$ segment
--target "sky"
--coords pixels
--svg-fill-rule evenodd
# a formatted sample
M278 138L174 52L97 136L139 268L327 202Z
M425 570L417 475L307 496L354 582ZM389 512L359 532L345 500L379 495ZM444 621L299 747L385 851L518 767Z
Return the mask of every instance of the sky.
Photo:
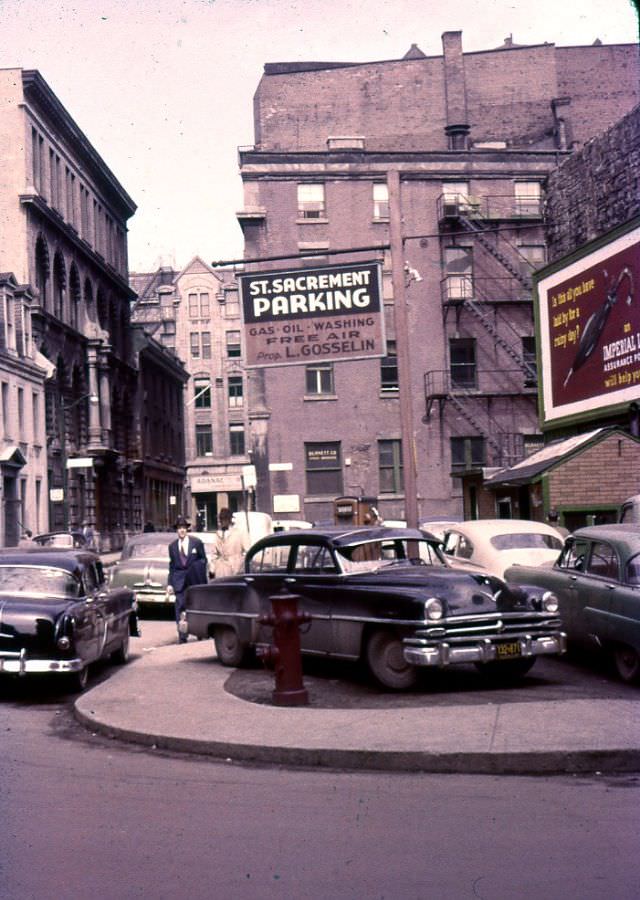
M182 268L197 254L207 261L242 258L242 234L234 213L243 207L237 147L253 145L252 100L265 63L302 60L361 62L401 58L414 42L428 55L441 55L441 33L461 29L464 52L495 48L511 35L516 44L590 45L597 37L604 43L630 43L638 40L637 4L631 0L538 0L534 3L523 0L72 0L0 0L0 68L37 69L139 208L129 223L129 270L150 272L162 264Z

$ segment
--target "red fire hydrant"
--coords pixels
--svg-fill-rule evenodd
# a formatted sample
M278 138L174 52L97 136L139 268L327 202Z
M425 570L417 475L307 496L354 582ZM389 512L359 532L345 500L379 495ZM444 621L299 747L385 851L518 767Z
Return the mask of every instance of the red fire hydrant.
M298 612L297 605L300 596L284 591L270 597L272 612L258 617L259 623L273 628L274 645L256 647L256 651L259 658L268 665L273 665L275 672L275 689L272 694L274 705L291 706L304 705L308 704L308 693L303 684L299 626L311 620L311 615L305 612Z

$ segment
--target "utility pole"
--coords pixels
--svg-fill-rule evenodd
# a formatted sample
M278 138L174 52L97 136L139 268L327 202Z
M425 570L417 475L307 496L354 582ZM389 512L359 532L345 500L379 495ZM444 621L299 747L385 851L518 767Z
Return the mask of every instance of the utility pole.
M414 432L411 387L411 370L409 348L408 313L406 296L404 251L400 176L398 170L389 170L387 175L391 255L398 376L398 389L401 425L403 477L405 501L405 518L409 527L418 527L415 432Z

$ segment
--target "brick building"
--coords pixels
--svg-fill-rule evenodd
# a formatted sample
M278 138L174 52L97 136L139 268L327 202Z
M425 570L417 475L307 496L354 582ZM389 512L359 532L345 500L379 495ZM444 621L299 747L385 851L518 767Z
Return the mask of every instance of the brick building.
M266 65L254 99L255 147L239 152L245 204L237 216L244 233L247 269L292 268L310 264L299 256L314 254L315 264L377 259L382 263L388 354L383 359L256 370L249 405L252 455L258 471L258 508L279 513L279 506L313 521L331 517L333 497L346 493L377 497L382 517L532 515L527 494L509 494L497 511L495 494L483 488L486 474L517 462L543 443L537 415L536 361L530 273L545 263L544 186L548 175L585 142L629 112L640 99L638 45L571 47L505 45L491 51L463 53L461 32L446 32L441 56L427 57L414 45L403 59L371 63L286 63ZM289 254L286 262L249 262Z
M247 407L247 376L242 363L241 325L237 284L232 272L224 270L215 271L197 256L180 272L164 266L152 274L131 273L131 284L140 295L131 318L184 361L188 382L184 399L184 442L186 466L186 490L182 509L201 530L215 529L218 509L226 506L235 511L245 506L242 475L244 466L250 463L246 438L248 428Z
M609 129L590 140L549 175L546 185L546 228L549 265L535 276L538 281L555 276L561 279L567 271L581 272L594 259L602 260L593 273L608 286L602 296L602 308L620 267L610 271L609 248L621 241L632 241L632 256L625 262L630 274L619 287L627 289L630 300L626 306L627 334L640 328L636 304L640 272L640 106L636 106ZM581 410L579 405L559 422L543 419L542 424L548 443L544 450L516 466L494 474L487 483L498 499L523 494L539 513L554 508L566 526L573 529L588 522L615 521L621 502L640 490L640 387L615 392L591 403L593 409ZM610 344L622 335L616 334L616 323L608 315L601 343ZM622 371L633 378L634 364L624 366ZM538 297L538 320L543 299ZM624 306L624 295L618 304Z
M0 271L12 272L16 283L30 290L33 346L51 362L51 375L34 394L43 393L47 440L39 438L26 465L35 469L27 475L26 518L39 528L59 529L91 522L103 550L120 547L124 533L134 527L136 438L135 407L137 374L131 363L129 308L133 296L127 281L127 223L136 206L39 73L16 68L0 71ZM40 469L46 455L46 479ZM12 438L5 428L4 441ZM9 390L20 390L17 381Z

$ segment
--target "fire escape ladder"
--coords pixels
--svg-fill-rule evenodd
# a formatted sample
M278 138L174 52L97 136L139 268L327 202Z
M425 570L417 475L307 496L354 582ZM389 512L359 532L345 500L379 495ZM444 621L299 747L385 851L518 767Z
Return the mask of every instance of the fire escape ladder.
M489 253L525 288L530 289L531 285L531 280L504 254L499 251L487 237L483 232L484 230L481 224L476 223L481 220L473 221L463 215L459 215L458 219L465 229L474 234L476 238L483 248Z
M510 343L501 336L496 328L489 318L481 309L479 305L475 300L469 299L464 299L463 304L476 318L487 332L492 336L494 340L514 361L523 372L528 379L536 380L537 376L535 368L524 359L521 354L516 351Z
M475 428L479 435L483 436L487 442L494 450L499 457L502 450L502 445L495 435L499 434L499 430L496 423L489 416L491 427L488 429L484 428L463 402L458 394L451 393L449 396L450 401L462 416Z

